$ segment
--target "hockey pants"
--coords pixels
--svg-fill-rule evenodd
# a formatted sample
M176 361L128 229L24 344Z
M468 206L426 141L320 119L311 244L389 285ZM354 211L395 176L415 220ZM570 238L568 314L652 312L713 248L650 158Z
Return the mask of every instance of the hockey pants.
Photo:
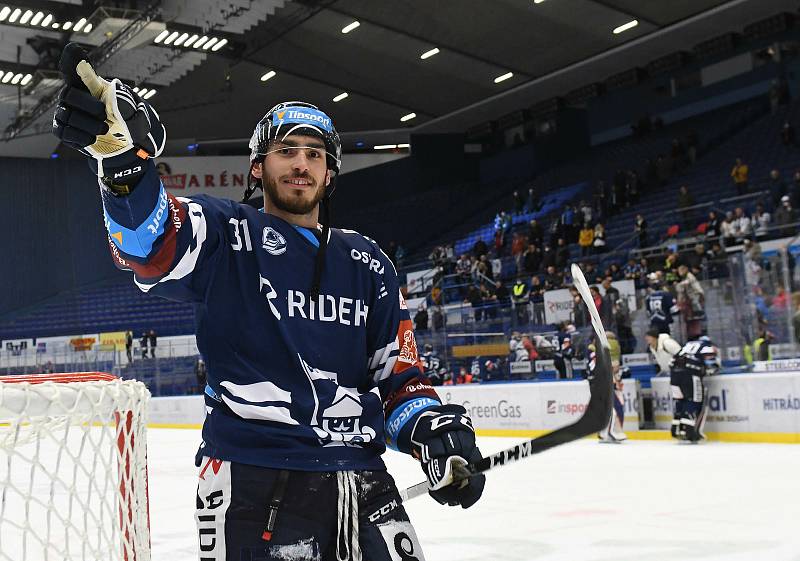
M385 471L313 472L291 471L252 466L204 457L201 464L196 501L196 520L198 533L200 561L270 561L274 560L355 561L425 561L413 528L403 507L393 478Z
M672 372L670 381L674 407L674 415L671 429L671 433L674 438L695 442L705 438L703 431L706 415L704 403L706 392L701 378L688 372Z

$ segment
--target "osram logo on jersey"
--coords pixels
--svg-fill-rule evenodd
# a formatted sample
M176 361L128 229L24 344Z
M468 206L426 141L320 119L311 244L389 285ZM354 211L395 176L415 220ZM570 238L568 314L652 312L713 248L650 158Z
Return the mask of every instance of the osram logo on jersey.
M297 317L309 320L325 322L338 322L343 325L356 326L366 325L369 311L369 306L365 304L363 300L322 294L315 300L308 299L303 291L288 289L286 293L286 312L289 318ZM265 294L269 307L276 319L281 320L283 316L277 305L281 302L277 292L270 281L264 275L259 275L259 290Z
M377 260L373 258L370 253L363 251L359 251L356 249L351 249L351 257L353 260L360 261L365 264L369 264L369 269L373 271L378 274L384 274L384 266Z

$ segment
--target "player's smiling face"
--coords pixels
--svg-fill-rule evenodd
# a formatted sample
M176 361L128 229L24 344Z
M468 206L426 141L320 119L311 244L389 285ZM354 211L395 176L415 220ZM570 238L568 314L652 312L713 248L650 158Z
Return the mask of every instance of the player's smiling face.
M261 177L268 211L278 210L277 214L301 215L311 217L316 224L317 205L324 195L325 189L330 180L327 167L325 146L322 140L315 136L293 135L271 145L261 166L255 164L253 171L254 177Z

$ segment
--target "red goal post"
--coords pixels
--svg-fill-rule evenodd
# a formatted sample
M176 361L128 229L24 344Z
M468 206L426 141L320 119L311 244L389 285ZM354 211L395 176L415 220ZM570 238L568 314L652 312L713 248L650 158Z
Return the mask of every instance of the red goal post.
M149 561L150 555L149 515L146 442L147 407L150 393L142 383L99 372L66 373L0 376L0 465L9 468L0 471L0 560L62 559L67 560L104 559L127 561Z

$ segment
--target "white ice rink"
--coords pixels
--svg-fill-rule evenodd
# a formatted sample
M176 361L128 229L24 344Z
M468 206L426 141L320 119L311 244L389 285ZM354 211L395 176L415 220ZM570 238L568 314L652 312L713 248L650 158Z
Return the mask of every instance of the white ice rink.
M427 496L410 501L407 507L428 561L509 560L586 561L800 561L800 445L709 443L693 446L664 441L630 441L621 445L603 445L586 439L490 472L482 501L468 510L441 506ZM197 472L192 462L199 439L199 430L155 429L149 430L149 458L153 561L193 561L197 559L193 514ZM423 472L412 459L393 452L386 456L387 465L401 487L421 481ZM483 437L478 440L484 452L496 451L516 443L521 439Z

